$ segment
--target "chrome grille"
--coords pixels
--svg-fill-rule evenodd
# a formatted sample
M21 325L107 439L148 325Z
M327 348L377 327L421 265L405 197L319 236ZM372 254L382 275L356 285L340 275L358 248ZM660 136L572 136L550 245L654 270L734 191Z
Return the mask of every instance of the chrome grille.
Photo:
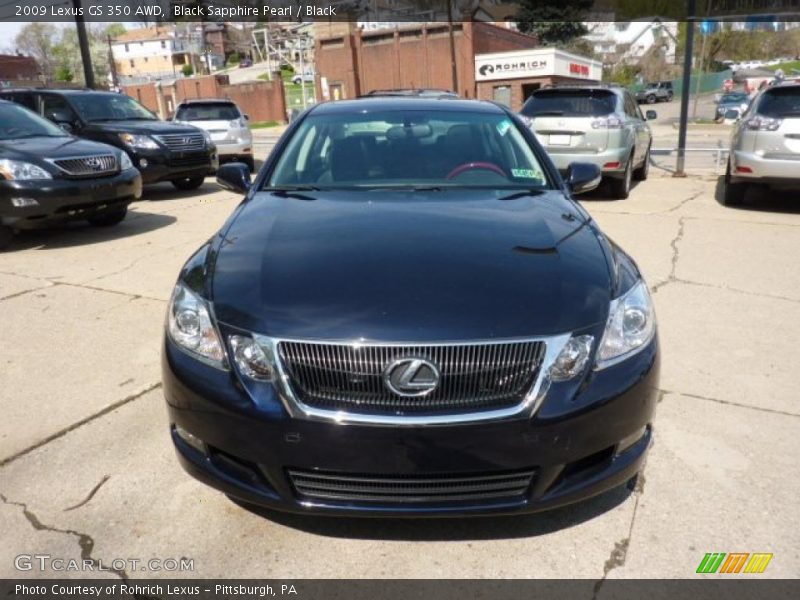
M496 343L410 346L312 343L281 341L278 345L278 353L294 392L303 403L314 408L369 414L408 414L461 413L510 407L519 404L534 383L547 347L543 341L528 341ZM393 361L405 357L423 358L434 363L439 369L439 383L435 390L422 397L402 397L389 390L384 382L384 372Z
M355 474L319 471L289 469L288 474L294 490L300 497L319 500L348 501L384 503L429 503L464 502L486 500L511 500L523 497L531 484L535 471L530 469L482 474L427 474L410 476L374 474Z
M157 140L163 144L169 149L173 151L186 151L199 150L205 148L205 136L201 133L184 133L180 134L168 134L155 136Z
M60 159L56 159L51 162L67 174L74 177L94 177L113 174L118 171L118 165L116 155L98 155L94 156L90 156Z

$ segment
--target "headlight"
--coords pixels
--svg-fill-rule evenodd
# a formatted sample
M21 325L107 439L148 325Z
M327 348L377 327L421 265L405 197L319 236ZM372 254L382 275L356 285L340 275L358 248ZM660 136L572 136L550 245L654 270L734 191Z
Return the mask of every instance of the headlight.
M211 136L209 132L205 130L201 130L205 139L206 144L207 146L211 146L213 145L213 141Z
M122 133L118 135L124 143L133 148L144 149L156 149L160 146L152 138L146 135L133 134L129 133Z
M580 335L582 336L573 337L567 342L553 364L550 368L550 377L551 381L564 381L570 379L583 372L590 357L594 337L590 335Z
M234 361L241 372L248 377L259 380L266 380L268 381L273 379L273 369L267 356L263 350L253 338L248 336L232 335L229 339L232 351Z
M52 175L42 168L34 164L17 160L3 159L0 162L0 173L8 180L35 180L52 179Z
M602 369L630 356L645 347L654 337L656 328L655 315L651 299L645 283L641 280L626 293L611 302L609 316L604 333L597 352L597 368Z
M133 168L133 164L126 152L123 152L120 157L120 169L124 171L125 170Z
M211 320L205 301L180 283L174 289L168 310L168 332L171 339L178 345L204 362L218 368L225 369L225 353L215 328Z

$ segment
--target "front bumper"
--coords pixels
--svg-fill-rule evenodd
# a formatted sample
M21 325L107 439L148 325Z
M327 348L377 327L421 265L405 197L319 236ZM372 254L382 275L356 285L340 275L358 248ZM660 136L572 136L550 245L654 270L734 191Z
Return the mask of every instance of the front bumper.
M627 147L620 147L610 148L602 152L583 153L575 152L559 153L559 147L545 147L546 151L558 170L564 175L571 164L577 162L593 164L597 166L605 176L619 177L623 176L627 162L631 152L631 149ZM610 164L616 164L616 166L605 166Z
M174 152L162 148L154 149L126 149L134 165L141 172L143 183L148 184L172 180L205 176L215 171L218 166L217 148L212 146L200 151Z
M233 142L220 141L216 141L217 149L220 163L238 160L242 158L252 158L253 154L253 146L252 139Z
M290 418L272 385L266 385L254 400L235 379L237 375L212 368L188 356L166 339L162 358L163 380L173 441L181 464L194 477L227 494L250 503L295 513L386 516L498 514L539 511L582 500L622 484L639 472L652 438L651 426L657 399L659 357L657 340L631 359L588 375L584 383L553 384L538 412L531 418L439 426L398 427L327 422ZM401 503L394 502L319 500L301 496L291 484L288 469L356 474L386 474L398 477L456 476L530 469L536 474L523 496L472 501ZM185 441L176 431L176 426L204 441L202 452Z
M732 182L742 182L788 184L794 183L800 186L800 155L793 159L786 159L766 158L756 153L734 150L732 154L731 177ZM748 168L752 172L740 171L740 167Z
M127 205L142 196L142 177L136 169L128 169L112 177L92 179L56 179L41 181L0 181L0 219L3 224L19 229L28 229L58 221L77 219L84 219L99 212L116 210ZM37 201L36 205L19 208L12 204L12 198L29 198Z

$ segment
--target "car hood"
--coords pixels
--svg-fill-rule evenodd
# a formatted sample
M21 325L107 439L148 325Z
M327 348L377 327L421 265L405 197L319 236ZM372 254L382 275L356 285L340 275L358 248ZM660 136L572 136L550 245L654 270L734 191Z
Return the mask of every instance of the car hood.
M275 337L302 339L397 341L444 341L505 338L565 333L606 321L610 298L610 270L593 225L584 221L580 211L559 192L501 201L495 192L458 190L433 192L307 192L296 198L261 192L243 204L214 251L210 294L217 319L224 324Z
M108 145L69 136L57 137L43 137L37 137L20 139L0 140L0 157L14 159L46 158L51 159L113 153L118 154L119 150Z
M103 121L89 123L86 129L106 132L121 133L128 133L150 135L176 134L179 133L195 133L199 130L191 125L181 124L157 120L144 120Z

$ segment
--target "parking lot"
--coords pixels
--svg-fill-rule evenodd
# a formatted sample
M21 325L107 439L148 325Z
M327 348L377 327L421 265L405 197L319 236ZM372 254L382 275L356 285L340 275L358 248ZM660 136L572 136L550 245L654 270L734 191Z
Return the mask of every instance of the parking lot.
M635 491L619 489L578 505L532 516L456 520L360 520L310 518L248 511L185 475L173 456L160 384L159 356L165 306L180 266L191 252L220 226L240 199L209 178L198 192L176 192L167 184L150 188L121 225L110 230L76 226L53 231L24 233L0 259L0 343L2 432L0 438L0 526L5 541L0 548L0 575L6 577L42 576L36 571L16 571L13 558L21 553L108 562L114 559L193 559L194 571L168 575L210 577L339 578L465 578L630 578L691 577L706 552L769 552L775 554L763 577L797 577L800 560L800 530L796 527L800 474L797 468L800 410L797 401L797 341L800 336L800 204L795 193L754 193L743 210L725 209L715 198L719 181L713 170L691 170L689 178L675 179L658 169L624 201L609 201L599 192L581 200L605 231L637 259L655 296L662 347L662 387L653 449ZM128 568L106 576L143 577L165 575Z

